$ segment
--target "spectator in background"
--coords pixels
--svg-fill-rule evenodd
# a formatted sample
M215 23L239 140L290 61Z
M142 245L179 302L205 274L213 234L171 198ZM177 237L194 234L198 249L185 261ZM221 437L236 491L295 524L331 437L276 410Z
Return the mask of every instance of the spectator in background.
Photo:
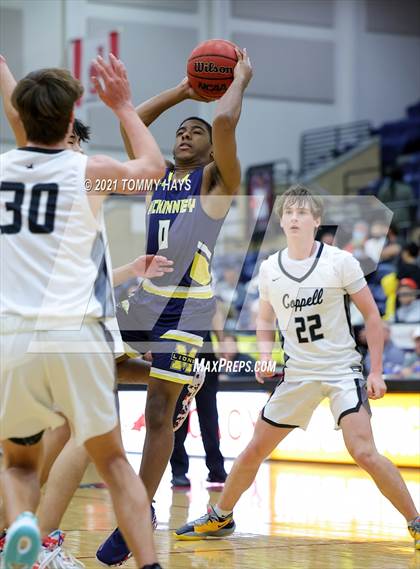
M400 259L398 264L397 277L400 280L407 278L413 279L416 283L418 289L420 289L420 268L417 263L418 259L419 251L418 245L414 242L409 242L403 246Z
M412 338L414 342L414 351L406 354L405 357L401 374L403 377L408 378L420 379L420 326L417 326L412 334Z
M213 370L213 363L218 362L212 349L210 334L205 339L205 345L209 346L209 351L200 354L199 359L204 359L209 366L203 386L195 396L201 435L206 457L205 461L209 472L207 481L211 483L224 483L227 477L224 467L224 459L220 450L219 423L217 405L217 393L219 384L218 377L218 372ZM189 458L184 445L188 432L189 420L185 420L182 425L175 433L174 448L170 461L172 472L172 486L182 488L189 488L191 484L187 474L189 467ZM183 399L183 392L178 400L177 406L174 415L174 419L180 413ZM184 387L184 391L188 388Z
M404 242L399 236L399 232L395 224L393 222L389 228L388 233L386 237L385 242L379 261L381 263L387 263L392 264L395 268L402 250L402 246Z
M242 283L238 281L238 276L241 271L241 265L236 262L233 258L229 264L224 264L221 278L215 281L214 290L215 294L225 319L225 328L230 329L235 328L239 312L245 299L246 291L246 286Z
M377 192L377 198L394 212L393 223L399 230L408 228L412 220L412 211L413 207L409 202L414 200L414 196L412 187L403 181L403 170L398 166L393 166L383 180ZM395 207L395 202L399 202L399 206Z
M222 371L223 375L223 379L236 380L251 379L255 379L255 367L254 369L255 361L253 357L247 354L239 352L236 335L231 334L225 334L223 343L221 347L221 358L223 358L227 361L226 369ZM228 366L229 361L233 366L233 363L240 362L244 362L244 366L241 372L235 371Z
M255 334L256 328L256 318L258 310L259 297L258 286L258 276L256 276L247 283L245 300L239 315L236 326L234 327L235 331L248 334L250 333Z
M404 352L394 344L391 338L391 330L390 326L386 321L382 321L384 336L383 365L383 373L389 375L400 373L404 360ZM366 374L369 374L371 365L370 362L370 355L368 353L364 361L364 369Z
M219 386L219 372L213 368L217 359L214 352L210 333L204 340L205 349L200 353L199 360L204 358L207 368L205 381L202 387L195 396L197 412L206 459L206 465L209 471L207 481L213 483L223 483L227 476L224 467L224 459L220 450L219 422L217 404L217 393ZM189 467L189 458L184 445L189 430L189 420L185 420L179 429L175 431L174 448L170 461L172 472L172 483L173 487L190 488L191 484L187 474ZM215 313L212 320L212 324L214 332L220 345L224 337L223 327L225 320L220 301L217 300ZM174 415L174 419L180 415L183 408L184 395L189 391L186 385L178 400Z
M395 267L393 266L397 261L402 249L402 245L398 236L398 229L393 225L391 225L388 231L388 224L382 221L378 220L373 222L371 229L371 237L366 241L364 249L367 256L377 263L389 263L391 272Z
M349 242L343 248L344 250L349 252L358 260L361 265L364 275L369 275L375 270L376 264L373 256L368 254L365 247L368 240L369 232L369 227L367 223L363 221L355 223L352 233L352 236Z
M351 240L343 249L354 255L358 260L368 255L365 250L365 245L368 239L369 235L369 228L366 222L361 221L354 224Z
M396 311L396 322L411 323L420 323L420 299L417 298L417 285L413 278L404 278L400 281L397 293L397 297L399 306Z
M321 235L320 240L323 243L331 246L334 244L334 240L335 236L333 232L327 231Z
M372 223L370 234L370 238L367 239L364 244L364 249L367 256L377 263L380 261L381 254L383 249L385 245L388 228L387 224L380 220L377 220Z

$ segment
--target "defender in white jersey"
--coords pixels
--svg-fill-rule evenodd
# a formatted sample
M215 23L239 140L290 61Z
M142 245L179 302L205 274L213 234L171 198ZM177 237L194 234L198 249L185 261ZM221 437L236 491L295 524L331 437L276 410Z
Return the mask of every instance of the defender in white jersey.
M74 118L73 105L83 92L80 85L66 70L48 69L31 73L18 84L13 94L13 103L18 111L27 135L27 146L2 155L0 219L2 264L1 333L2 363L0 389L0 438L3 446L6 467L3 478L5 508L9 525L3 556L5 569L15 566L30 567L36 559L40 544L37 523L33 515L39 499L39 484L36 472L41 458L41 440L44 429L64 424L63 414L69 422L77 442L85 446L108 485L127 540L131 542L138 566L157 569L148 504L143 486L128 464L122 445L113 394L114 381L113 356L104 336L103 320L114 313L110 277L99 220L101 204L107 193L99 190L89 197L83 187L100 188L103 180L111 180L113 191L124 192L123 180L127 178L157 178L165 172L163 159L152 136L136 115L131 99L128 80L123 64L111 55L109 65L99 58L94 62L97 76L93 79L100 98L111 108L129 131L130 140L135 144L135 159L124 164L104 156L85 157L65 149Z
M377 399L384 396L386 387L382 377L382 352L383 348L382 327L379 313L358 262L352 255L314 240L314 236L321 222L323 204L302 186L294 186L283 195L278 212L281 226L286 234L287 248L274 254L261 264L259 277L260 301L257 323L257 337L261 360L271 361L277 321L282 336L285 355L284 374L258 419L252 440L235 462L216 506L210 506L207 515L176 530L177 539L191 540L227 536L234 532L233 509L242 494L252 483L262 462L295 427L306 428L314 410L324 398L328 397L337 428L341 428L347 449L357 464L369 473L380 490L406 519L417 548L420 548L420 518L405 484L397 468L386 458L378 453L372 435L368 398ZM371 371L366 381L362 373L361 360L352 335L348 309L349 297L364 316L372 365ZM257 380L262 383L272 372L264 374L257 373Z

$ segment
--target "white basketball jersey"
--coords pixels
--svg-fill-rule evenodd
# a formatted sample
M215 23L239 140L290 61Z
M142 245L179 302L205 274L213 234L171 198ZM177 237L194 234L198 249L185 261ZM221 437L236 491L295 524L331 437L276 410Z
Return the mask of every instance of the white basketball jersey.
M124 345L119 328L117 319L115 315L105 319L104 323L112 338L112 348L116 359L125 353ZM102 209L100 216L100 222L105 245L105 257L107 265L110 270L110 278L112 285L112 293L114 288L112 271L112 267L110 251L105 222L103 210Z
M53 327L78 327L84 319L101 319L114 315L114 305L111 276L105 253L105 245L100 222L93 216L84 188L87 157L71 150L56 150L27 147L23 149L16 149L1 155L0 198L0 215L1 289L0 312L3 322L7 316L21 317L28 320L38 329L49 329Z
M279 328L283 338L283 346L285 354L285 378L289 381L301 381L307 379L339 379L361 369L361 356L357 351L351 328L348 305L349 295L361 290L366 284L359 262L349 253L332 246L320 243L315 256L309 262L303 275L295 275L287 271L281 258L288 253L281 251L272 255L260 265L259 282L260 297L271 304L276 315Z

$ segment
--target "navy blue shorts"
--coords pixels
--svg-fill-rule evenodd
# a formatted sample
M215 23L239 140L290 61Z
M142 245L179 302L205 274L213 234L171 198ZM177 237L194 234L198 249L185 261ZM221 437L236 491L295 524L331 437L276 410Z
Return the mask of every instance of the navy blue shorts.
M183 384L191 383L194 373L194 363L203 345L203 341L211 328L215 307L215 299L177 299L162 297L140 290L126 302L119 306L117 310L117 318L123 340L139 353L152 352L153 359L150 376L160 379Z

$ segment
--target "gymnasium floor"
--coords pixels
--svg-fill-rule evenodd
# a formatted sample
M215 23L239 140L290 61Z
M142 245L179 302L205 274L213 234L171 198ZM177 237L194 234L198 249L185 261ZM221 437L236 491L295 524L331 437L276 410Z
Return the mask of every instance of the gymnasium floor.
M170 471L166 472L157 497L156 509L159 523L156 538L159 560L165 569L420 569L420 551L416 553L402 517L385 500L368 477L356 467L272 462L264 464L255 483L243 497L235 511L237 532L228 539L197 542L178 542L171 536L172 530L185 522L203 514L207 501L217 501L217 492L205 482L207 472L202 459L192 459L190 465L192 491L172 491L170 484ZM96 547L115 525L108 494L105 489L86 488L78 490L61 526L67 532L66 547L89 568L98 567L95 558ZM420 474L413 469L405 469L402 473L416 502L420 499ZM137 470L140 457L136 455L129 455L133 465ZM97 476L91 470L84 481L93 481ZM129 561L125 566L129 569L135 569L135 562ZM228 471L231 465L228 460L226 466Z

